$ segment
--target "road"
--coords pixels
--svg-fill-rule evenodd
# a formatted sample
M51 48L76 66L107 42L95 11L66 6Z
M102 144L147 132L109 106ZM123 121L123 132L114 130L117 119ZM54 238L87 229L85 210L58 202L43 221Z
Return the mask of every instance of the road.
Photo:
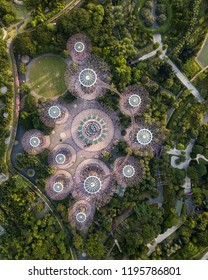
M170 228L165 232L163 234L159 234L157 238L155 240L154 245L149 244L147 245L149 249L149 253L148 251L147 256L149 256L154 252L156 247L157 247L157 245L163 241L169 236L173 233L179 228L180 228L183 223L181 221L179 224Z

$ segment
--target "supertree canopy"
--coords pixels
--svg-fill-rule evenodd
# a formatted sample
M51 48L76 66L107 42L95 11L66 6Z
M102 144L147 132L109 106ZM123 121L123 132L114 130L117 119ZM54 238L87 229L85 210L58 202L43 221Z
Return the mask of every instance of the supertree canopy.
M133 186L138 183L142 181L143 177L143 167L139 160L138 160L132 156L128 157L127 158L123 157L116 159L114 166L114 172L116 179L117 183L121 185L128 186Z
M127 129L127 134L125 135L125 139L130 148L133 150L136 155L145 156L153 156L153 155L158 153L161 147L161 144L163 139L165 135L165 130L157 123L148 124L144 123L136 123Z
M67 144L59 144L49 153L48 158L49 165L57 169L64 169L68 168L75 163L76 159L76 152L74 148Z
M90 200L93 201L96 206L99 207L107 203L110 199L115 191L114 183L109 169L102 161L95 159L89 159L84 161L78 166L75 174L76 186L72 194L77 198L81 198L84 196L90 197Z
M121 95L119 103L120 107L120 110L126 115L131 116L132 114L135 115L142 114L146 112L148 108L149 102L150 104L149 94L147 90L143 87L140 85L131 85L133 86L129 86Z
M84 198L74 203L69 209L68 218L70 223L72 227L75 227L80 230L84 230L92 223L94 215L95 209L92 205L87 199L88 198Z
M65 106L57 102L51 101L45 101L40 107L40 118L43 123L47 126L50 127L54 127L55 125L62 124L66 122L69 116L69 113Z
M77 146L87 151L94 151L100 152L104 149L111 147L118 137L118 125L115 117L113 113L107 113L103 110L98 108L96 109L92 108L90 109L84 110L77 114L72 123L72 127L73 129L72 133L72 137Z
M58 171L56 174L48 178L46 182L46 192L49 197L54 200L61 200L67 197L72 190L73 184L73 180L71 174L66 171Z
M111 77L109 69L107 64L100 58L96 56L92 55L84 64L80 65L74 63L70 63L67 68L65 75L65 80L68 90L77 97L88 100L92 100L96 98L105 92L107 87L109 89L109 84Z
M22 141L22 146L25 151L30 154L38 154L44 151L44 149L48 147L50 144L50 138L49 136L45 136L41 131L35 129L27 131L23 136Z
M67 42L67 49L73 61L74 62L80 64L84 64L89 57L91 52L91 42L88 37L82 34L76 34L72 36L71 36Z

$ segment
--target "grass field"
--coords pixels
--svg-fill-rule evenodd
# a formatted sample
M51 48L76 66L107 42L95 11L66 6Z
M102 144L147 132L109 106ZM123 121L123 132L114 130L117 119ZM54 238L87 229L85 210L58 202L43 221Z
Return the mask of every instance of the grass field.
M15 14L15 19L18 21L24 18L25 15L27 15L28 11L26 7L24 6L18 5L11 2L9 2L9 4Z
M202 66L204 67L208 66L208 36L205 42L203 47L199 53L197 57L197 59Z
M200 93L203 98L207 98L208 94L208 86L207 88L208 80L208 70L205 70L203 73L199 74L195 80L194 81L194 85L196 86Z
M48 55L49 56L45 56L41 57L34 62L29 70L29 83L31 87L32 91L33 90L39 95L45 98L51 98L62 94L66 91L66 87L64 79L64 75L66 67L66 62L65 64L64 60L59 57Z

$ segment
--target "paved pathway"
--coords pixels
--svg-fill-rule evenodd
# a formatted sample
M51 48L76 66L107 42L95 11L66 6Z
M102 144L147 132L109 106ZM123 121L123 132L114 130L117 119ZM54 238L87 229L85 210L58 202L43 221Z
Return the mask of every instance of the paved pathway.
M185 161L180 163L181 164L176 164L176 161L181 154L183 152L180 150L178 150L175 148L169 151L167 151L168 154L173 155L171 158L171 166L178 169L183 169L186 171L187 171L189 164L189 163L191 160L190 154L192 150L196 140L195 139L191 139L190 143L184 151L185 151L185 155L186 159ZM184 189L185 194L187 194L191 192L191 182L190 178L186 175L184 184L182 186Z
M206 253L205 253L203 257L202 256L201 260L208 260L208 252Z
M147 256L149 256L154 252L156 247L157 247L157 245L163 241L169 236L173 233L179 228L180 228L183 223L181 221L179 224L170 228L165 232L163 234L159 234L155 240L154 245L148 244L147 245L149 249L149 253L148 251Z
M25 4L23 1L13 0L14 3L18 5L24 6Z
M199 159L201 158L205 160L206 161L208 161L208 159L202 155L201 154L197 154L197 155L196 159L199 164Z
M191 91L191 92L201 103L205 101L204 100L201 96L199 92L188 79L178 68L169 58L167 61L168 64L172 66L172 68L176 75L180 80L185 87Z

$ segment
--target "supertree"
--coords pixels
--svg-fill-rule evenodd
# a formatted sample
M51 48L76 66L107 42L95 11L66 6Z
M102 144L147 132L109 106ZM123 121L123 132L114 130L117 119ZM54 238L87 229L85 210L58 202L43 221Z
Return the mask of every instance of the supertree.
M143 167L139 160L135 158L132 156L128 157L123 157L117 158L114 164L114 172L117 183L123 186L133 186L137 183L141 182L142 181L144 172L143 171Z
M77 169L75 173L75 178L76 186L72 194L75 198L82 199L82 197L89 197L89 199L96 207L100 207L104 205L109 202L115 191L115 187L114 180L111 175L108 167L101 161L97 159L87 159L80 164Z
M73 180L71 175L69 172L62 170L63 171L59 171L54 175L48 178L46 182L46 193L51 199L56 200L61 200L67 197L72 190L73 186Z
M71 57L73 61L74 62L80 64L84 64L89 57L91 52L91 42L89 38L86 35L82 34L76 34L72 36L71 36L67 42L67 50Z
M96 98L102 94L108 89L114 90L109 84L111 76L108 66L102 59L96 56L92 55L88 59L85 64L81 65L74 63L69 64L65 73L65 81L68 89L71 93L77 97L88 100L92 100Z
M40 105L40 118L43 123L47 126L50 127L54 127L55 125L62 124L66 122L69 116L69 113L66 107L58 102L51 101L47 101Z
M35 155L43 152L46 147L47 149L50 144L50 138L49 136L45 136L43 132L42 132L38 130L34 129L28 131L23 135L22 142L22 146L25 151L30 154L34 154Z
M89 227L93 220L95 209L92 205L88 200L88 198L84 198L74 203L69 209L68 214L68 218L71 225L73 227L77 228L77 229L82 231L86 231L88 227Z
M162 142L165 136L166 132L166 131L159 123L155 122L150 124L143 122L139 123L135 123L130 127L126 130L126 134L124 138L127 143L132 150L133 150L136 155L143 156L150 156L157 155L157 154L160 150L162 146Z
M78 113L72 122L71 129L71 134L73 139L77 146L87 151L100 152L105 149L109 149L113 144L120 136L120 132L116 118L115 114L112 112L108 112L96 102L95 106L91 105L91 107Z
M68 144L59 144L49 153L48 158L49 165L57 169L64 169L68 168L73 165L76 161L76 152L74 148Z
M121 94L119 103L121 112L129 116L141 114L144 114L147 110L150 103L149 94L147 90L143 87L140 85L133 85L131 86L130 86L123 92Z

